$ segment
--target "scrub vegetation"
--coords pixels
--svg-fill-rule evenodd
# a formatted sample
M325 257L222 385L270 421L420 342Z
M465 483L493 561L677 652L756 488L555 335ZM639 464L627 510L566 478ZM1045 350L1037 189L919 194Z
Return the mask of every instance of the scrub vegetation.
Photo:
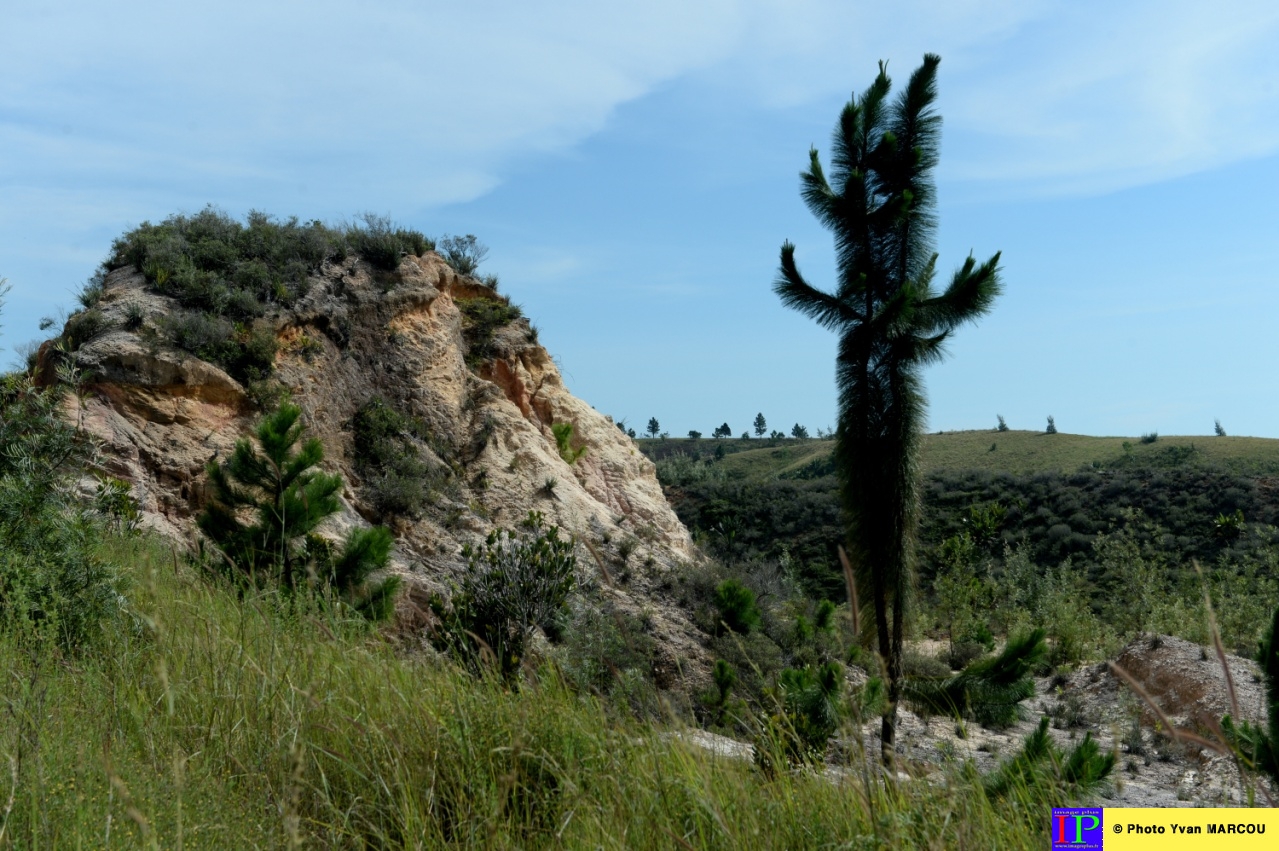
M265 318L277 310L293 307L309 290L308 279L327 262L337 262L355 254L377 270L394 271L405 255L420 255L434 248L434 243L420 232L395 226L387 218L369 214L356 223L331 227L317 220L302 224L295 218L280 221L265 213L251 211L244 224L211 206L193 215L174 215L157 224L146 222L114 241L110 254L79 295L85 309L68 323L71 349L90 338L97 329L92 317L108 273L128 266L145 276L148 287L176 299L181 309L163 318L159 330L166 342L219 366L245 385L269 377L277 349L273 328Z
M1204 587L1208 588L1227 647L1250 655L1279 597L1279 498L1267 483L1279 464L1279 441L1230 437L1163 437L1152 447L1131 439L999 432L995 431L927 435L921 453L923 504L918 561L919 610L911 634L984 645L1013 628L1041 625L1053 632L1054 658L1075 660L1103 652L1139 630L1157 631L1204 643L1208 640ZM785 563L791 577L809 598L847 599L836 544L842 527L830 441L730 441L722 459L686 440L640 441L638 447L656 460L659 476L676 511L706 549L730 565ZM1003 444L1022 435L1032 446L1019 448L1014 471L990 470L990 440Z

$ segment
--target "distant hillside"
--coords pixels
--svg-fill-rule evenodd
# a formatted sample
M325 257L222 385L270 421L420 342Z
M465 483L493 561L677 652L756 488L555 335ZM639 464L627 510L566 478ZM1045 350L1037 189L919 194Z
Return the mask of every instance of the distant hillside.
M968 530L973 511L993 508L1002 518L985 549L998 562L1005 547L1024 548L1039 565L1055 565L1067 558L1095 573L1095 592L1102 595L1108 582L1092 559L1098 535L1128 526L1150 553L1180 573L1195 559L1210 565L1227 553L1241 554L1270 542L1279 523L1279 440L1241 437L1160 437L1155 440L991 430L926 435L922 457L924 485L920 572L925 583L935 571L940 543ZM673 507L712 552L730 560L788 558L813 594L840 598L843 586L835 549L841 534L831 440L666 440L639 440L640 448L658 462L658 473ZM1238 531L1218 528L1218 517L1243 512L1244 524Z
M1022 474L1050 472L1074 472L1082 468L1104 469L1131 465L1157 467L1176 466L1191 457L1198 463L1252 476L1279 476L1279 440L1267 438L1199 436L1160 436L1152 443L1143 443L1140 437L1097 437L1059 433L1051 436L1041 432L981 430L926 434L921 458L924 474L977 470L998 473ZM641 450L655 461L681 453L709 457L723 444L723 468L729 476L754 481L781 478L810 478L830 470L825 463L834 447L834 440L703 439L638 440Z

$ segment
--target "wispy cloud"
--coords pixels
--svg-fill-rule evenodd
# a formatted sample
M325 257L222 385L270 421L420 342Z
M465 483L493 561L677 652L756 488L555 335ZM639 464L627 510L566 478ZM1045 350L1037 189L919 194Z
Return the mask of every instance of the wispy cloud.
M949 86L948 126L970 142L946 166L949 176L970 181L1019 185L1021 190L1042 194L1089 194L1155 182L1279 151L1279 54L1272 48L1279 34L1279 5L1237 0L1219 4L1136 2L1118 5L1087 2L1062 4L1037 20L1029 21L984 62L973 65Z
M511 160L570 147L603 127L614 108L682 75L705 74L766 108L806 103L866 81L878 58L904 76L927 49L944 54L946 116L959 148L946 159L947 175L970 181L1030 186L1039 191L1093 191L1161 179L1279 149L1279 55L1270 48L1279 29L1279 6L1246 0L1209 5L1150 1L1122 4L997 0L909 1L887 7L825 0L749 0L527 3L505 2L215 2L194 5L144 0L117 7L77 0L53 5L20 0L8 9L0 43L6 73L0 79L0 176L2 184L81 188L90 198L104 184L141 198L157 187L234 206L272 192L304 192L310 205L328 206L371 195L399 210L469 200L497 185Z
M731 3L690 4L660 0L643 4L557 3L249 3L234 1L196 5L147 2L111 7L85 2L60 3L55 10L26 2L7 12L0 48L8 69L0 89L0 144L6 152L0 180L63 181L76 175L114 173L126 184L148 175L188 184L217 181L232 194L249 195L254 185L305 182L309 164L334 167L337 197L372 183L380 196L421 206L466 200L493 186L505 158L569 146L599 128L613 108L671 77L723 57L733 42L719 23L733 12Z

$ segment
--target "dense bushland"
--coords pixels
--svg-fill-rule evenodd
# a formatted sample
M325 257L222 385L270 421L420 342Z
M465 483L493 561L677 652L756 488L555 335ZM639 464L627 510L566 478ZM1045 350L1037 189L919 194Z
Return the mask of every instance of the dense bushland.
M944 467L925 476L918 577L922 607L914 631L950 639L955 663L993 647L996 634L1039 626L1050 629L1051 661L1057 663L1099 655L1136 630L1159 630L1206 643L1205 585L1215 601L1225 641L1231 647L1249 653L1270 610L1279 598L1279 495L1265 478L1238 472L1255 462L1232 458L1231 467L1210 462L1188 446L1173 444L1139 456L1129 452L1074 472L1001 473ZM674 508L706 549L739 573L752 564L783 564L808 599L844 600L844 581L836 550L842 529L831 460L824 454L797 466L784 448L753 454L752 467L734 463L732 451L720 459L683 441L643 441L640 448L657 457L658 475ZM766 463L785 471L768 477Z
M11 372L0 377L0 625L21 641L57 647L57 653L73 654L97 639L103 631L130 628L118 565L104 557L95 543L112 522L127 528L136 516L136 505L116 480L99 473L96 503L86 505L74 492L75 483L95 462L94 446L76 424L65 419L68 404L78 415L78 373L62 362L51 384L39 387L30 375ZM8 288L0 278L0 308Z
M330 226L317 221L302 224L296 217L281 221L261 212L251 212L243 224L211 206L193 215L173 215L158 224L146 222L114 241L111 252L78 296L84 310L70 317L64 337L72 349L106 329L96 308L109 272L129 266L144 275L149 286L176 299L182 310L161 319L157 330L168 343L218 365L246 385L269 376L276 351L274 331L264 318L274 310L291 307L308 292L308 281L325 263L357 254L379 271L395 271L404 255L419 255L434 248L433 242L417 231L397 227L384 217L366 215L357 224Z

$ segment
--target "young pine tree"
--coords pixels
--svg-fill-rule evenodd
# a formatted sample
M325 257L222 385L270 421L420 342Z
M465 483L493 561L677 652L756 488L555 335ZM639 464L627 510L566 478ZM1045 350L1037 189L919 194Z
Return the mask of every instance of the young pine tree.
M370 586L368 576L388 563L392 535L382 527L352 531L341 552L335 555L312 533L320 522L337 511L341 477L315 469L323 459L323 448L318 438L303 439L305 428L301 421L301 408L286 401L261 420L255 431L256 442L241 438L225 465L212 460L206 468L214 495L197 521L201 529L226 556L225 566L238 580L253 583L277 583L292 592L311 576L334 589L359 611L376 620L390 615L399 579L392 576ZM241 514L252 512L256 521L246 524Z
M753 424L755 435L758 437L763 437L767 431L767 424L764 415L760 411L755 418Z
M988 311L999 291L997 254L980 266L970 255L941 294L933 290L937 256L934 252L936 195L931 172L938 162L941 118L934 110L938 57L929 53L898 97L889 101L891 84L884 63L871 87L844 107L833 136L832 175L828 181L816 149L811 149L808 169L801 174L801 195L812 213L835 235L838 275L834 292L817 289L805 280L796 266L794 244L784 242L774 289L786 306L802 312L839 335L835 377L839 394L835 457L846 526L847 551L856 573L860 599L873 607L879 651L887 667L890 707L882 722L882 757L887 764L893 760L897 702L901 692L905 608L911 582L919 503L919 451L925 406L921 370L943 358L943 343L956 328Z
M1240 721L1237 725L1229 714L1222 719L1222 729L1228 741L1243 758L1249 767L1269 776L1275 783L1279 785L1279 609L1275 609L1269 629L1260 643L1257 658L1265 685L1268 722L1265 726L1255 726L1246 721Z

